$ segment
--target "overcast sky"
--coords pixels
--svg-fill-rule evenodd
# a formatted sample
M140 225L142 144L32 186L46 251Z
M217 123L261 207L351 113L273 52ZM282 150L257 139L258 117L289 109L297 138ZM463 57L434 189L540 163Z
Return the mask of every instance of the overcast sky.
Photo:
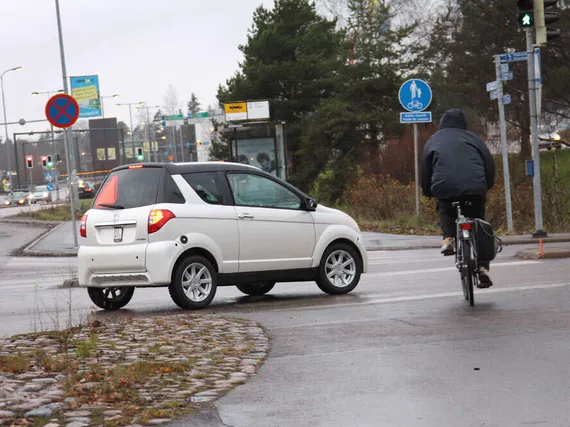
M105 117L114 116L129 123L128 107L115 107L116 102L133 102L144 101L149 105L162 105L169 83L176 87L182 108L192 92L196 93L204 109L210 104L214 104L217 87L235 72L242 57L237 45L245 42L255 8L261 4L272 7L272 0L60 0L68 76L98 74L102 95L120 94L119 99L105 99ZM4 78L8 121L43 119L47 95L32 97L30 92L62 89L62 79L55 8L55 0L0 0L0 72L19 65L24 67L22 71L7 73ZM47 123L38 125L12 126L9 133L47 129ZM4 131L2 126L0 133L4 137Z

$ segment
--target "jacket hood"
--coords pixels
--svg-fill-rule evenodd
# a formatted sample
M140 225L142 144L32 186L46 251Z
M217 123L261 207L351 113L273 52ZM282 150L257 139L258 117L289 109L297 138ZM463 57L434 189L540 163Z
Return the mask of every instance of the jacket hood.
M440 129L449 128L456 128L466 130L468 129L468 124L465 116L463 112L459 109L452 109L447 111L443 116L440 123Z

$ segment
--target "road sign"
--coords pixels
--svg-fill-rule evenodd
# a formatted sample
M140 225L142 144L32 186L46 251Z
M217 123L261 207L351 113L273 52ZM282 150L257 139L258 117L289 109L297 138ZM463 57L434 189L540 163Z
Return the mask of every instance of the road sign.
M191 145L191 143L190 142L186 142L185 145L185 146L189 148Z
M188 113L188 117L189 119L194 118L205 118L209 117L209 113L207 112L197 112L195 113Z
M498 91L495 90L495 91L490 92L490 99L493 100L498 99L498 95L499 97Z
M510 104L512 101L511 95L509 94L507 94L502 97L502 103L506 105Z
M497 91L495 90L497 90L499 86L499 82L498 81L495 81L487 83L486 88L487 92Z
M521 52L507 53L499 56L502 63L503 62L510 62L525 61L529 58L527 52Z
M410 79L401 85L398 96L401 104L405 109L411 112L419 112L425 110L430 104L432 100L432 91L429 85L421 79Z
M400 123L432 123L432 112L408 112L406 113L400 113Z
M47 184L46 187L46 189L49 191L53 191L55 187L54 186L54 185L50 183L51 184Z
M502 73L500 77L503 81L511 80L515 77L514 76L512 71L506 73Z
M44 173L44 180L47 182L51 182L53 180L53 176L52 174L48 172L49 173Z
M210 141L203 141L202 140L201 145L209 145L210 143Z
M80 110L77 101L72 97L66 94L57 94L48 100L45 110L46 116L49 122L54 126L60 128L67 128L75 124L79 116Z
M508 73L510 71L510 67L508 63L505 63L500 65L500 69L501 73Z
M176 115L168 115L162 116L162 120L164 121L179 120L184 120L184 115L180 114Z
M172 144L168 144L168 148L170 149L174 146Z

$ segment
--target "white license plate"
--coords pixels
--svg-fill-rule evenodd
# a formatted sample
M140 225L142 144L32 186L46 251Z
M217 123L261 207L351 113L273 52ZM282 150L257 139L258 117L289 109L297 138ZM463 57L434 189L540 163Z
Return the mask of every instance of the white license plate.
M114 242L122 242L123 236L123 228L121 227L117 227L115 228L114 229Z

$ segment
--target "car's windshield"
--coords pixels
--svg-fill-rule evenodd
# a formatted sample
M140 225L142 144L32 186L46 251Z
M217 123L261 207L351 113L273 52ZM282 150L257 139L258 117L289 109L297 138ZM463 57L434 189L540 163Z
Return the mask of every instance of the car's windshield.
M98 195L94 203L94 208L99 209L107 209L111 208L126 209L152 205L157 202L158 187L162 170L161 168L153 167L141 167L130 169L122 169L111 173L105 182Z

